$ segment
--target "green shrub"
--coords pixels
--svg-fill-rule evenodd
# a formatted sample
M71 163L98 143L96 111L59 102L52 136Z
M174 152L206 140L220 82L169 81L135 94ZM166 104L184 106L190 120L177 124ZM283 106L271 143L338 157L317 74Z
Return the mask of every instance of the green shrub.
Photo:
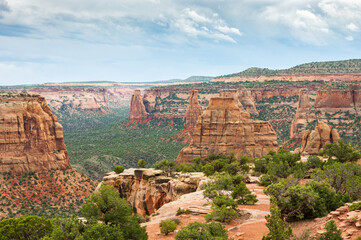
M146 165L146 161L143 159L139 159L138 162L138 167L140 168L144 168Z
M163 220L160 224L161 233L166 234L164 235L168 235L171 232L175 231L177 227L177 225L174 221L170 220Z
M184 209L178 208L177 213L176 211L176 216L183 214L189 214L192 212L188 209Z
M227 196L218 196L213 199L213 205L217 206L218 207L222 206L224 205L228 207L232 207L234 209L238 208L237 207L237 202L234 201L234 200Z
M262 240L288 240L292 239L293 235L293 232L291 227L290 226L287 228L285 223L282 219L281 216L281 212L278 208L276 202L277 201L273 198L272 197L271 202L270 214L265 217L267 222L266 223L267 228L268 226L269 232L267 235L262 238Z
M223 205L219 207L214 205L212 205L212 207L213 211L205 216L206 221L208 222L213 220L215 221L228 223L234 219L235 219L238 217L238 213L235 209L231 208L226 207L228 206Z
M206 165L202 167L202 173L203 171L206 176L210 176L214 174L215 172L215 171L214 167L210 164L206 164Z
M118 174L123 172L125 169L123 166L117 166L115 167L114 168L114 172Z
M349 211L361 210L361 201L360 203L354 204L353 203L350 207L349 205Z
M227 231L221 223L214 222L208 223L193 222L184 227L182 227L176 235L175 238L177 240L187 240L191 239L198 240L208 240L212 239L223 240L227 240L229 239L227 233Z
M336 224L334 220L332 220L328 222L325 227L326 231L326 232L322 234L317 237L316 236L316 240L343 240L342 236L340 235L342 234L341 230L338 229Z
M314 182L310 182L303 186L299 184L293 179L282 179L279 183L268 186L264 193L275 198L278 206L284 218L295 219L321 217L336 209L340 206L343 205L342 196L334 191L330 186L325 183Z
M329 157L329 161L330 160L334 157L337 162L345 163L346 162L354 162L361 158L361 155L357 147L358 146L353 145L350 143L345 143L343 139L339 139L337 143L327 143L320 152L320 155Z
M231 194L232 198L237 201L238 204L253 204L257 202L258 200L256 195L252 194L250 190L249 190L244 182L240 182L239 184L234 187L234 189Z
M306 169L309 169L322 168L324 164L324 160L323 162L319 157L314 155L310 155L308 158L306 164L305 162Z
M361 165L354 163L342 163L336 162L332 164L330 163L325 164L323 170L317 168L313 173L311 177L317 181L324 182L328 183L335 191L343 195L347 194L354 200L361 198Z

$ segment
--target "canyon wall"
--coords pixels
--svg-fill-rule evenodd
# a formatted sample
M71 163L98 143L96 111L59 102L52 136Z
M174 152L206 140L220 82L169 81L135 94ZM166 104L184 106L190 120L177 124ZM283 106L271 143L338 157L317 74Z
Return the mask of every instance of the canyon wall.
M168 177L162 170L146 169L126 169L123 173L117 174L113 172L106 174L97 189L99 189L101 185L109 186L113 186L118 189L120 196L126 198L135 212L144 216L152 214L164 204L175 200L185 194L196 191L201 183L207 179L203 173L194 173L182 174L175 178Z
M23 90L30 94L36 94L44 96L52 110L57 111L68 111L70 115L73 110L83 110L101 114L112 113L111 108L123 108L128 106L133 92L133 88L120 88L114 87L110 88L92 87L69 87L65 86L63 87L33 87Z
M190 145L181 150L176 160L177 163L190 162L195 158L200 157L207 157L210 153L217 154L228 154L233 151L237 157L244 154L253 157L260 157L272 150L277 151L278 147L276 134L271 125L267 122L251 120L249 113L241 110L236 104L233 98L226 98L218 97L216 98L211 98L208 106L199 119L193 133Z
M53 114L44 98L37 95L0 93L0 172L12 172L15 174L20 174L28 172L42 172L54 169L66 169L70 168L70 164L67 151L63 139L63 130L61 124L57 122L57 117Z
M291 125L290 133L290 138L295 140L300 143L301 143L303 136L303 131L306 130L307 126L316 124L317 121L325 122L330 125L337 128L343 136L350 136L355 134L354 131L360 127L356 116L361 116L361 110L359 106L361 105L360 90L356 85L350 88L342 89L329 88L329 89L315 91L312 98L310 98L310 92L304 89L300 91L298 105L295 117Z
M215 78L210 81L213 82L224 82L228 83L239 82L262 82L275 80L276 81L295 81L293 82L302 81L357 81L361 81L361 73L348 73L350 74L342 73L335 73L333 74L310 74L288 75L272 75L250 76L245 76L225 77Z

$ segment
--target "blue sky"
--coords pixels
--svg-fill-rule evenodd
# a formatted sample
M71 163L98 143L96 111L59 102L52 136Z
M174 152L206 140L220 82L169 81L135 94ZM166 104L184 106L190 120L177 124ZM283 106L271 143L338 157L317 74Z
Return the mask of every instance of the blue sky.
M216 76L241 71L252 66L280 69L307 62L361 58L361 0L193 0L61 0L0 0L0 85L25 84L50 82L89 81L105 80L122 82L163 80L175 78L186 78L193 75Z

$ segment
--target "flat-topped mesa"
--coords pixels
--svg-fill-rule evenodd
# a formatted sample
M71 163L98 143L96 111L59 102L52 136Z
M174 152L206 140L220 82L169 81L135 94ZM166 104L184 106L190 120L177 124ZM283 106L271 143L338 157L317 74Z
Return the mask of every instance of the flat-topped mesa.
M134 90L134 92L131 99L130 110L130 119L131 121L144 122L147 120L148 114L146 111L145 106L143 102L140 90Z
M42 172L54 169L70 169L70 164L63 138L63 129L60 123L57 122L57 117L53 114L44 98L37 95L22 94L6 94L2 93L0 96L0 172L12 172L17 175L28 172Z
M232 150L237 157L246 154L252 157L259 157L267 154L270 150L274 151L278 151L278 146L276 134L271 125L267 122L251 120L249 113L241 110L235 103L234 98L215 97L217 98L211 98L208 106L199 119L194 130L191 142L189 146L182 149L179 154L176 161L177 163L190 162L195 158L200 157L207 157L210 153L217 154L229 154Z
M196 90L192 90L190 93L189 99L189 103L186 114L186 119L185 128L192 131L194 128L200 115L201 115L203 110L201 105L199 104L198 97L198 91Z
M318 122L318 126L316 126L314 130L310 131L311 130L305 130L303 133L302 140L302 144L300 149L300 153L304 155L311 155L318 154L318 153L323 147L326 143L330 143L337 142L340 138L338 131L334 127L333 129L328 125L327 124L322 122Z
M302 136L301 132L307 127L308 123L314 121L315 119L313 115L309 114L309 112L312 106L311 105L309 96L308 91L307 89L301 89L299 93L299 98L295 117L291 124L290 133L290 139L294 139L298 142L300 142L302 138Z

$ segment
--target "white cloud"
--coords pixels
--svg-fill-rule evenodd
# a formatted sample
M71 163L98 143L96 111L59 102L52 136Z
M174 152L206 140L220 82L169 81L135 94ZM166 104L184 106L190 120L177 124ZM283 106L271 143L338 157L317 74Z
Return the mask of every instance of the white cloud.
M348 41L353 41L355 39L351 36L347 36L345 39Z
M351 23L347 25L346 28L351 31L356 32L360 31L359 30L359 27L353 23Z

